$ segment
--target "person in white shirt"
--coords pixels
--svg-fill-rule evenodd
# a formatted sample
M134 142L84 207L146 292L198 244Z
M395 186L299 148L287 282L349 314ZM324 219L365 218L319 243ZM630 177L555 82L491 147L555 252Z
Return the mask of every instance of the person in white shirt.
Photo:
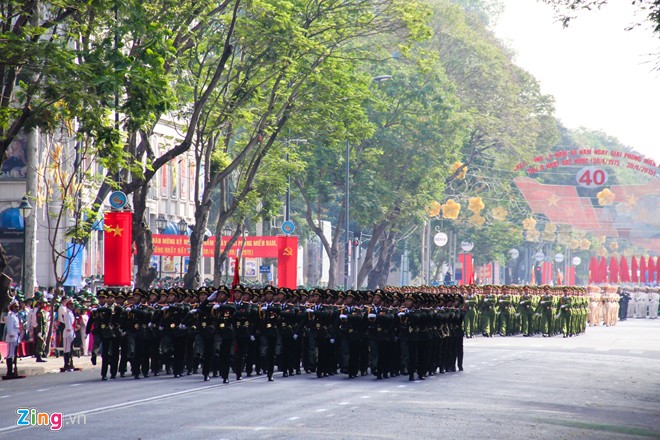
M648 295L644 287L642 287L636 292L635 296L636 314L636 318L640 319L644 319L647 315L648 303Z
M73 301L69 298L64 298L62 302L62 307L60 307L60 315L58 318L64 325L63 335L62 333L63 340L64 362L64 366L60 371L74 371L71 353L73 343L75 336L75 318L73 310Z
M658 315L658 308L660 297L659 288L650 288L649 291L649 319L657 319Z
M17 368L16 355L18 345L21 341L21 331L20 320L17 313L19 305L18 301L14 300L8 305L9 311L6 317L5 334L5 341L8 345L7 360L7 377L14 377L18 376Z

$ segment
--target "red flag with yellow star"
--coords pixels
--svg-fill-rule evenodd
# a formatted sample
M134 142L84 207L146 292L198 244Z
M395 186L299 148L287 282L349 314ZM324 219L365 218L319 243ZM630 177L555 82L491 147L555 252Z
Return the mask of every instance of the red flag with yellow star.
M132 279L132 212L120 211L122 212L109 212L105 213L104 222L104 284L107 286L130 286Z

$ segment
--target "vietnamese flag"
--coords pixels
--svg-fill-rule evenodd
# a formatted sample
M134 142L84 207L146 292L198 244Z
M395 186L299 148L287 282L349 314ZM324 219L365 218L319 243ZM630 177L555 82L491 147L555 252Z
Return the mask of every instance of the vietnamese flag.
M638 274L638 265L637 260L635 256L633 256L631 260L631 282L636 283L640 282L639 281Z
M613 256L610 257L609 270L609 282L611 283L618 284L619 280L619 269L618 260Z
M647 265L648 274L647 278L647 282L649 283L653 283L655 279L656 265L653 256L649 256L648 258Z
M619 267L619 273L620 281L623 283L629 283L631 280L628 265L625 256L621 256Z
M645 258L641 255L639 264L640 276L639 282L645 284L647 281L646 273L647 267Z
M235 261L235 265L234 274L232 285L232 290L239 284L240 284L239 262L239 257L236 257Z
M104 222L104 284L107 286L130 286L132 281L132 212L126 211L119 212L109 212L105 213Z

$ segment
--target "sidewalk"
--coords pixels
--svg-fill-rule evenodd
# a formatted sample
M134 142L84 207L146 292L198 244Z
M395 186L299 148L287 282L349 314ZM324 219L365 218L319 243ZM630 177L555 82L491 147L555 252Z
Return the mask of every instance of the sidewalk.
M19 374L26 376L31 376L52 373L59 373L64 362L62 357L53 357L55 356L46 358L47 362L36 362L36 358L32 357L28 357L18 358L18 368ZM86 370L93 368L100 368L100 356L97 360L97 366L92 365L90 356L83 356L77 357L73 356L73 362L74 366ZM7 367L5 358L0 364L0 376L5 375Z

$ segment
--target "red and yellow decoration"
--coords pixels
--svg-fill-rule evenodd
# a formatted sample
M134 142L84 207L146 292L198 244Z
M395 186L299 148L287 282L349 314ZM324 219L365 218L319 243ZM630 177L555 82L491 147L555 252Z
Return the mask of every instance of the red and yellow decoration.
M449 199L443 206L442 204L442 209L443 217L449 219L456 219L460 213L461 205L457 203L453 199Z
M600 206L605 206L612 205L616 198L616 196L612 191L607 188L605 188L597 194L598 202Z
M119 212L106 212L104 219L104 284L107 286L130 286L132 281L132 212L124 211Z
M436 201L432 201L427 205L426 210L427 213L429 217L436 217L439 215L442 208L442 205Z
M498 206L491 211L491 215L495 220L500 221L504 221L508 215L508 211L503 207L502 206Z
M456 161L452 166L451 171L452 175L458 171L463 165L460 161ZM461 180L465 179L467 172L467 166L463 168L462 168L460 172L458 173L456 177L457 179Z
M483 202L481 197L470 197L468 205L468 209L474 213L475 214L477 214L485 208L485 206Z

